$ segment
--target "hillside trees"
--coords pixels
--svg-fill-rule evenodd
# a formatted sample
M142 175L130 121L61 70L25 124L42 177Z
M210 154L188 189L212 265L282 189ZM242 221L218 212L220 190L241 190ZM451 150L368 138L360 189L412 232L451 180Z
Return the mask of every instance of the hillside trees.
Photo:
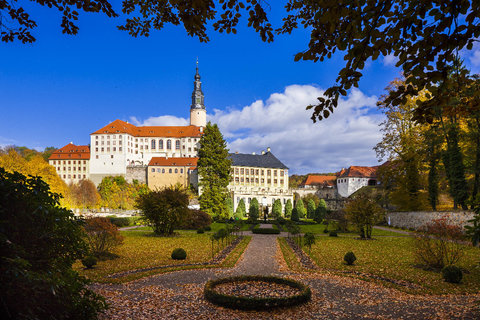
M101 205L113 209L123 209L127 210L135 208L135 201L139 196L148 192L148 188L145 184L141 184L134 180L133 183L128 183L123 176L108 176L103 178L101 182L98 186L98 190L101 197Z
M72 263L84 256L87 250L81 221L74 217L72 212L59 206L60 195L51 192L49 186L39 177L27 177L17 172L11 173L0 167L0 282L2 286L0 293L0 308L4 318L13 319L97 319L97 313L107 308L104 299L86 287L88 281L72 269Z
M199 142L200 147L198 151L198 171L199 175L200 205L203 211L215 218L226 218L228 214L226 204L226 199L228 196L228 191L227 187L231 178L230 173L231 163L225 141L217 125L209 122L205 128L204 133Z

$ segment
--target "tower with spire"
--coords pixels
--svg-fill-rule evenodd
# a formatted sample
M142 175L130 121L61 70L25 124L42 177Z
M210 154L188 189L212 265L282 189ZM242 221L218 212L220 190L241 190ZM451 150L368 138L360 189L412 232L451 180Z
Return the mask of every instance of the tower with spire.
M190 125L201 127L206 127L206 109L204 103L204 95L201 88L201 84L199 72L198 67L198 59L197 57L196 66L196 71L194 85L194 89L192 95L192 103L190 109Z

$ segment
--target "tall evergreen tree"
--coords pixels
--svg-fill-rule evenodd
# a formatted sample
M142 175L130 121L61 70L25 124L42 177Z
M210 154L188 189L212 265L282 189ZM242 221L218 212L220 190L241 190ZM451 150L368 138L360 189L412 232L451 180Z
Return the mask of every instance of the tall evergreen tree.
M282 204L280 199L276 199L274 202L273 206L272 211L273 216L277 219L282 216Z
M285 205L285 215L286 217L290 217L292 213L293 208L292 203L290 199L288 199L286 204Z
M246 213L246 208L245 203L243 199L240 199L239 204L238 202L237 208L235 212L235 217L239 219L243 219L245 217Z
M307 203L307 218L312 219L314 218L315 209L316 209L315 203L313 199L309 199Z
M228 218L233 218L234 216L234 206L233 201L231 197L227 197L226 202L227 211L228 215Z
M259 217L259 203L257 199L255 198L254 198L250 201L249 212L249 219L253 221L257 220Z
M314 219L317 223L321 223L325 217L327 212L327 210L326 203L324 199L320 199L319 205L317 207L314 214Z
M230 181L230 173L231 163L225 141L217 125L209 122L205 128L204 133L200 140L198 167L199 177L199 186L201 190L200 203L201 209L213 217L220 218L226 218L228 214L226 199L228 195L227 187Z
M296 203L295 208L297 209L297 213L299 218L304 218L305 216L305 210L304 205L302 199L298 199Z

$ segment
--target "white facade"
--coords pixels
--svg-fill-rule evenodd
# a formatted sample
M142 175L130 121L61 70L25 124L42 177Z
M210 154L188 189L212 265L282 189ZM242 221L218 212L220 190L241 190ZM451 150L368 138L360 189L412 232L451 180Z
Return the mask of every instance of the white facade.
M89 179L89 160L81 159L60 159L56 160L49 160L49 164L55 167L57 174L68 184L73 183L77 184L80 180Z
M196 157L199 146L200 135L188 137L172 137L158 136L154 137L138 136L134 136L128 133L121 133L113 134L109 132L105 133L96 132L91 135L91 150L90 173L91 178L96 184L100 183L103 177L111 175L126 175L127 166L146 166L153 157Z
M337 187L339 195L343 197L348 197L355 192L361 188L365 186L369 186L369 181L373 180L371 178L359 177L341 177L337 178Z
M207 122L206 119L206 110L204 109L191 109L190 114L190 125L195 126L201 127L205 127Z

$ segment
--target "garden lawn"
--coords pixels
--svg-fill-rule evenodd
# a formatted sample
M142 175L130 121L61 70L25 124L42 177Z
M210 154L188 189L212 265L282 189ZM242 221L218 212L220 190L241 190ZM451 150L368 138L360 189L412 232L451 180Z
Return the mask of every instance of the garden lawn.
M316 244L312 246L311 256L320 268L341 273L354 271L376 275L397 280L403 280L415 284L414 288L391 284L387 281L381 281L404 291L416 293L448 294L453 293L480 293L480 248L465 246L464 256L457 265L466 271L461 284L445 283L440 272L428 271L415 267L417 263L414 258L413 249L414 239L410 237L380 237L374 240L357 240L351 237L323 237L317 239ZM347 266L342 259L348 251L353 251L357 258L354 266ZM303 250L308 253L308 248Z
M121 233L124 237L124 243L113 252L120 257L112 260L100 261L92 270L84 269L81 262L77 262L74 266L81 274L96 282L120 282L106 276L121 272L131 270L168 265L174 265L207 262L211 259L211 246L210 235L206 234L196 234L196 232L179 232L179 235L171 237L156 237L152 231L122 231ZM171 259L171 252L176 248L182 248L186 250L187 256L186 260L175 260ZM157 270L156 273L161 272Z
M214 233L221 229L222 228L226 228L227 224L228 223L224 223L214 222L209 226L211 227L211 231L207 231L213 233ZM246 223L246 220L243 225L241 231L248 231L251 225ZM233 226L234 224L232 223L230 224L227 225Z

